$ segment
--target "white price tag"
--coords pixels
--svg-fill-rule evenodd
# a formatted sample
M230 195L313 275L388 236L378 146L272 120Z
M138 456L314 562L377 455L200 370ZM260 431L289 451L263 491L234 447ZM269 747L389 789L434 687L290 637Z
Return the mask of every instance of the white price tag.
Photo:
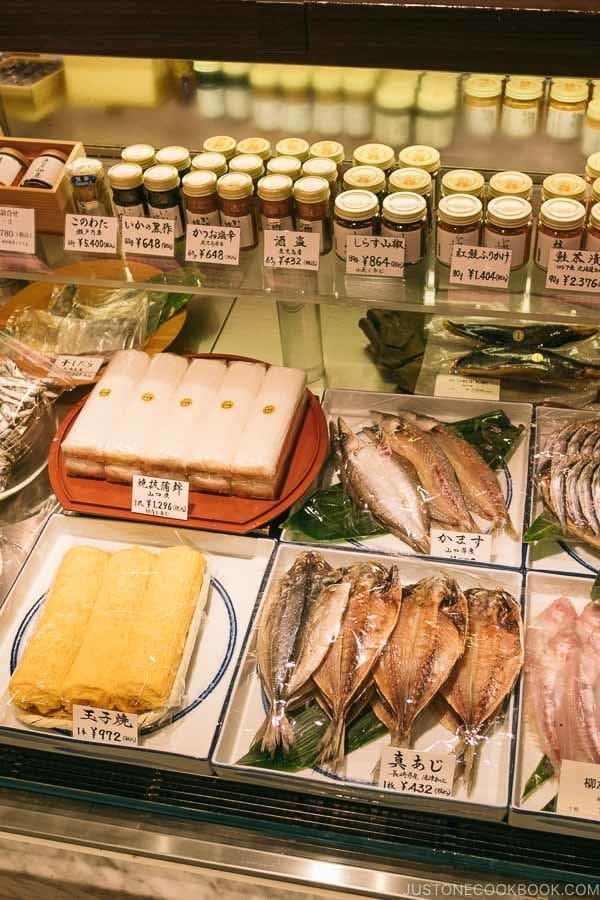
M567 760L562 760L556 808L557 813L600 821L600 765L586 762L578 762Z
M549 255L546 282L546 288L557 290L596 293L600 293L600 250L568 250L557 248L550 250Z
M132 494L131 512L156 517L184 520L188 520L189 488L189 482L182 480L174 480L158 477L139 475L133 475Z
M449 284L474 285L493 288L507 288L509 283L512 250L508 249L465 245L454 244L451 258Z
M35 254L35 210L17 207L0 206L0 251L15 253Z
M124 713L114 710L107 710L89 706L73 705L73 715L72 732L74 738L93 743L117 746L138 746L138 718L137 714Z
M382 754L379 775L379 787L397 792L431 797L435 798L452 796L456 754L444 752L420 751L404 748L390 747L385 748Z
M264 266L268 268L298 269L314 271L318 271L320 260L320 248L321 236L319 232L278 231L270 229L263 232L264 244Z
M92 381L105 361L102 357L86 356L76 356L60 355L56 359L49 374L56 374L64 372L76 380L83 381Z
M346 274L395 277L403 277L404 273L405 241L404 236L392 237L349 234L347 240Z
M237 266L239 262L240 244L240 228L227 226L211 225L188 224L186 228L186 240L185 261L203 262Z
M118 219L114 217L90 215L66 214L65 221L64 250L71 251L110 254L117 254Z
M455 531L449 528L431 527L431 548L430 555L448 559L469 562L489 563L491 559L493 536L488 534Z
M450 374L438 374L435 381L434 396L464 399L477 399L500 400L500 380L496 379L485 380Z
M122 238L122 248L124 252L136 255L141 255L163 257L173 257L175 240L175 221L170 219L156 219L152 218L123 216L121 220Z

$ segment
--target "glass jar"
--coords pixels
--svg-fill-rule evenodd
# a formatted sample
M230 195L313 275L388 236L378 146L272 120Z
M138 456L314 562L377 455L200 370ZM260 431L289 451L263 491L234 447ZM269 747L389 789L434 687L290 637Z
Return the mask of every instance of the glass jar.
M501 119L501 130L505 135L515 138L525 138L534 136L538 127L545 79L532 76L510 76L506 82Z
M344 71L343 78L343 93L344 101L343 110L344 132L350 136L356 138L370 135L372 131L372 109L371 98L380 72L375 69L349 68Z
M260 157L254 154L241 154L232 158L229 163L229 172L248 174L251 177L255 191L259 181L265 173L263 161Z
M279 68L279 84L283 95L280 113L281 119L278 127L281 131L301 134L308 131L311 126L312 101L310 91L310 86L312 71L310 66L285 64Z
M382 209L381 234L393 236L403 235L405 244L404 263L409 264L417 263L424 257L426 250L427 228L427 207L425 199L419 194L408 192L390 194L384 198Z
M591 196L590 200L591 204L596 204L594 203L600 202L600 177L593 181L591 189Z
M531 202L533 191L533 182L529 175L516 171L504 171L493 174L490 179L488 187L490 197L511 196L521 197Z
M213 172L218 178L227 172L227 161L223 154L215 152L203 152L194 156L192 160L192 171L206 171Z
M488 138L494 135L498 126L503 80L502 76L492 75L472 75L465 79L463 90L463 112L466 129L469 134L481 138Z
M207 153L215 153L220 154L224 157L226 161L230 160L236 153L237 142L233 137L225 135L218 135L207 138L203 143L203 151Z
M302 169L302 165L299 160L294 157L284 156L275 156L268 161L266 169L268 174L272 174L285 175L295 181L301 176Z
M415 87L413 83L393 81L384 81L377 87L374 98L375 107L374 130L374 136L385 145L401 146L409 140L410 134L412 114L415 100Z
M383 143L370 143L359 146L355 149L353 155L353 166L366 166L378 168L387 174L394 168L395 162L395 154L393 148Z
M347 242L348 236L353 234L364 235L374 235L377 231L379 220L379 200L373 192L361 189L344 191L336 197L334 208L334 229L335 251L338 257L345 260L347 256Z
M334 160L329 158L309 158L303 165L302 170L302 174L306 176L315 176L323 178L328 182L332 200L337 193L338 173L338 169Z
M586 250L600 251L600 203L596 203L591 208L589 218L585 235L584 246Z
M568 141L576 139L581 132L589 91L587 83L581 79L557 79L551 84L546 123L547 134L553 139Z
M176 170L180 179L191 171L191 161L189 153L185 147L179 146L169 146L161 149L156 153L155 161L157 165L173 166Z
M387 190L389 194L400 192L407 192L416 193L424 197L427 207L428 230L431 231L433 220L432 185L432 180L431 175L427 171L416 168L400 168L391 173L388 179Z
M251 113L251 99L248 81L248 76L250 69L250 63L223 63L224 88L225 100L225 114L232 119L242 121L248 119Z
M143 171L155 164L155 148L148 144L141 143L127 146L123 150L121 154L121 158L123 162L136 164L140 166Z
M436 148L425 145L413 145L400 151L398 159L399 166L403 168L413 168L420 169L426 172L430 175L432 184L432 203L433 209L436 209L439 201L439 185L441 161L440 153Z
M107 173L107 179L112 191L112 205L114 213L118 216L143 217L147 215L145 194L143 184L143 171L140 165L132 163L119 163L112 166Z
M333 160L336 164L339 170L344 162L345 156L345 151L343 145L337 141L331 140L322 140L312 144L309 148L309 158L325 158Z
M344 70L338 67L328 66L322 66L315 69L312 76L313 103L312 130L317 133L324 133L337 134L343 131L343 103L342 90Z
M442 151L453 143L457 102L457 91L455 85L433 84L422 81L417 98L414 136L419 145L433 145Z
M436 239L436 259L443 265L450 266L454 244L476 246L480 245L483 216L483 208L481 200L476 196L465 194L452 194L441 198L438 208Z
M0 150L0 185L5 186L11 186L20 182L29 165L28 159L17 150L10 147L2 147Z
M583 154L587 156L597 153L600 149L600 99L594 99L588 104L584 120L582 132L582 143L581 145Z
M591 189L596 179L600 178L600 152L593 153L587 158L585 170L585 180L589 187L587 188L591 194Z
M487 205L483 236L483 245L489 247L512 250L510 269L514 270L520 268L528 263L530 254L532 229L532 207L529 201L523 198L515 196L502 196L491 199Z
M178 171L174 166L166 165L156 165L146 170L143 177L147 200L148 213L151 218L171 220L175 223L175 238L178 239L184 236L184 218L179 187L180 181Z
M296 205L296 227L298 231L309 232L319 232L321 236L320 243L320 253L324 254L330 252L332 245L330 210L330 190L328 182L324 178L313 176L301 177L294 185L293 192Z
M20 183L20 187L28 187L46 189L51 190L59 181L63 173L66 164L68 160L68 155L62 151L51 148L43 151L29 165Z
M376 194L381 204L386 193L386 177L382 170L373 166L362 165L349 167L344 174L342 187L344 191L353 190L366 190Z
M217 176L213 171L205 170L194 170L185 176L182 181L182 191L185 209L185 216L188 224L209 225L220 225L217 192Z
M543 181L541 195L543 201L555 198L569 198L584 203L586 202L587 185L584 179L577 175L570 173L558 173L547 176Z
M258 195L262 229L282 231L294 229L293 210L293 200L292 196L293 184L292 179L285 175L271 174L260 179L257 191Z
M572 250L581 249L585 228L586 209L579 201L566 198L554 198L544 201L541 206L538 223L534 256L534 262L541 269L547 269L550 250L555 248Z
M442 178L441 183L442 196L448 196L454 194L470 195L483 200L485 187L485 180L483 175L475 170L463 169L456 169L445 173Z
M251 155L258 156L264 162L268 161L272 155L270 142L262 137L251 137L239 141L236 148L236 155Z
M196 82L196 88L195 95L198 115L200 119L218 119L224 115L224 85L221 64L213 61L206 61L194 60L193 65Z
M240 229L240 249L250 249L256 247L258 242L258 233L255 216L254 191L251 177L245 173L231 172L220 177L217 182L217 191L219 199L220 220L222 225Z
M258 129L267 132L279 128L280 113L279 80L279 66L274 64L255 64L250 67L249 78L252 100L252 113L253 119Z
M308 159L309 153L309 143L301 138L289 137L281 140L276 144L275 150L277 155L297 158L301 163Z
M83 214L111 215L110 203L104 179L104 170L101 160L87 157L81 157L66 166L72 187L73 197L77 211Z

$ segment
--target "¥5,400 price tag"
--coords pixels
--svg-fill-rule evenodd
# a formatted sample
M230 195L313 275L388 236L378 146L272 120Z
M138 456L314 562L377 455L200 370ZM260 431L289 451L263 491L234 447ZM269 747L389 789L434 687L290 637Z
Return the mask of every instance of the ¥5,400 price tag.
M347 241L346 273L351 274L394 277L403 277L404 273L405 241L403 236L395 237L356 235L349 235Z
M105 360L101 357L85 356L74 356L62 355L57 357L49 374L56 374L64 372L76 380L81 381L92 381L103 364Z
M402 748L386 747L382 754L379 775L379 787L403 793L435 797L452 797L454 773L456 761L456 755L442 752L418 751Z
M133 475L131 512L156 517L184 520L188 520L189 485L187 481L172 480L155 477L139 475Z
M174 257L175 227L175 221L168 219L157 219L141 217L133 217L123 216L121 220L122 236L122 247L124 252L139 255L170 257Z
M31 254L35 254L35 210L16 207L0 206L0 251Z
M435 377L434 396L439 397L453 397L463 399L479 399L500 400L500 381L496 379L485 380L450 374L440 374Z
M122 746L138 746L138 719L137 715L87 706L73 705L73 738L94 743Z
M562 760L556 809L557 813L600 821L600 765L591 763Z
M238 265L240 249L240 228L225 226L189 224L186 229L186 246L185 257L186 261L213 263L224 265Z
M320 247L321 235L317 232L278 231L269 229L264 232L264 266L268 268L301 269L305 270L318 271L320 259Z
M431 555L456 560L471 562L489 563L491 558L493 535L468 532L460 532L449 529L431 527Z
M546 288L559 290L596 293L600 292L600 251L590 250L565 250L557 248L550 250L546 281Z
M454 244L450 266L449 284L473 285L496 288L507 288L509 281L512 250L497 248Z
M117 250L118 221L116 217L67 214L65 220L64 250L71 251L110 254L116 254Z

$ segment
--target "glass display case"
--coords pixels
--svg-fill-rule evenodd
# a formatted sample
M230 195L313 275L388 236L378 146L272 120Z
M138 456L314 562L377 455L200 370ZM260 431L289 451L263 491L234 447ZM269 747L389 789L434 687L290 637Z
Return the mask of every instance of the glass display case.
M0 780L4 829L261 878L276 883L379 897L492 885L496 891L552 884L597 886L600 764L600 575L600 80L592 68L600 17L593 3L533 10L520 3L439 5L235 0L167 26L155 10L134 13L110 2L90 9L90 22L51 39L23 29L22 15L10 10L0 68Z

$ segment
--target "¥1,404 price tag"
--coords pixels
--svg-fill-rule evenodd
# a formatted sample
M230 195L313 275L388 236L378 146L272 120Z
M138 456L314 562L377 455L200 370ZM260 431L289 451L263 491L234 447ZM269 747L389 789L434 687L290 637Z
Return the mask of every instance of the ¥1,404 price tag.
M138 746L138 715L88 706L73 705L73 715L72 732L74 738L92 743L107 744L117 746Z
M561 768L556 809L558 814L573 816L600 821L600 765L586 762L577 762L564 759L561 764Z
M175 221L168 219L156 219L152 218L123 216L121 220L122 238L122 248L125 253L140 255L163 257L173 257L175 240Z
M132 494L131 512L156 517L184 520L188 520L189 482L142 475L133 475Z
M600 251L594 250L565 250L558 248L550 250L545 288L557 290L596 293L600 293Z
M509 284L512 250L508 249L454 244L450 265L449 284L474 285L483 287L500 288L506 288Z
M479 399L500 400L500 381L497 379L485 380L450 374L440 374L436 376L433 396L466 399Z
M456 755L447 752L419 751L403 748L390 747L385 748L382 754L379 775L379 787L397 792L438 798L452 796Z
M56 359L49 374L55 374L64 373L79 381L92 381L103 364L105 360L101 357L85 356L76 356L60 355Z
M188 224L186 228L186 244L185 261L212 263L237 266L239 262L240 244L240 228L227 226Z
M359 235L348 235L347 242L346 274L395 277L403 277L404 273L405 241L403 236L394 237Z
M118 222L116 217L99 216L88 214L83 215L75 214L66 214L65 221L64 250L68 251L85 252L105 254L117 254Z
M306 232L280 231L269 229L264 232L264 267L271 268L296 269L315 271L319 270L321 234L317 232Z
M469 562L490 563L493 538L491 534L484 534L468 532L460 532L449 529L431 527L431 555L444 558Z
M18 207L0 206L0 251L15 253L35 254L35 213L33 209L27 209Z

